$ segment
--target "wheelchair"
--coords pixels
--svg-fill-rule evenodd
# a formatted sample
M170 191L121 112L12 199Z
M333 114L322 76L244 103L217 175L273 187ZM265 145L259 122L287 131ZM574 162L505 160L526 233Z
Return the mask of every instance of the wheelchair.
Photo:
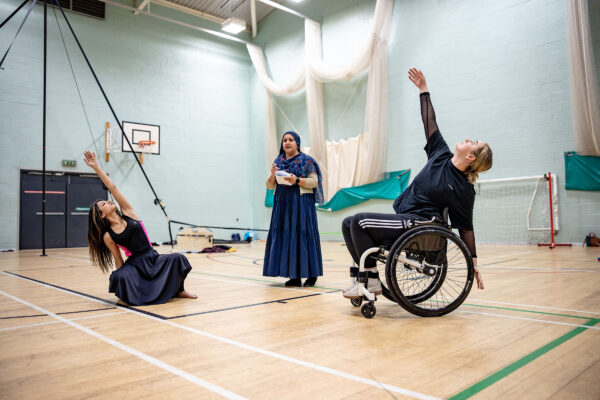
M465 244L452 230L448 222L448 210L444 208L442 220L426 221L406 230L392 243L385 243L380 246L368 249L361 255L359 271L364 274L365 270L364 266L366 258L372 255L377 261L377 267L382 285L382 293L384 297L398 304L407 311L418 316L427 317L442 316L451 312L462 304L470 292L474 278L474 267L470 253ZM373 318L376 313L376 296L367 290L367 282L360 279L359 286L362 297L350 300L353 306L360 307L362 315L367 318ZM381 271L383 265L385 270Z

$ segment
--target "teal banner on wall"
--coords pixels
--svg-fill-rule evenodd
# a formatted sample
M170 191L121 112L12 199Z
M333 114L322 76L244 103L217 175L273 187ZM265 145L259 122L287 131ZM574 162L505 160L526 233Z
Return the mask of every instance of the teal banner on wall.
M577 154L574 152L564 152L565 164L565 170L566 182L565 186L567 190L600 191L600 157L596 156L585 156Z
M336 211L359 204L370 199L385 199L394 200L406 189L410 175L410 169L405 170L390 172L384 180L364 185L339 190L331 200L317 207L318 210L332 212ZM273 195L274 191L267 189L265 200L265 206L269 207L273 207Z

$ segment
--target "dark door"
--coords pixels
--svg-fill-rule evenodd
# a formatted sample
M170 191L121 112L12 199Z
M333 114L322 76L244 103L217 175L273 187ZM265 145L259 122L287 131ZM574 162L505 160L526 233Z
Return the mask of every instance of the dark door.
M19 249L42 249L42 174L38 172L22 171L21 175L20 212L20 232ZM46 178L46 248L53 248L66 247L66 220L65 216L66 196L67 176L47 173Z
M67 216L66 214L67 232L66 247L86 247L88 244L87 240L88 226L88 213L90 205L96 200L107 200L107 191L98 177L93 175L80 175L82 176L71 175L69 178L69 183L67 187Z

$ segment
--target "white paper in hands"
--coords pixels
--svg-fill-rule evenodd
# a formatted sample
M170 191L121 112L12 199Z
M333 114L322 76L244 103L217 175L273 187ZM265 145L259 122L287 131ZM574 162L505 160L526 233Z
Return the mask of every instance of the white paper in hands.
M282 170L278 170L277 172L276 170L276 179L277 183L283 185L287 185L291 186L293 184L288 181L285 178L290 176L291 175L287 172Z

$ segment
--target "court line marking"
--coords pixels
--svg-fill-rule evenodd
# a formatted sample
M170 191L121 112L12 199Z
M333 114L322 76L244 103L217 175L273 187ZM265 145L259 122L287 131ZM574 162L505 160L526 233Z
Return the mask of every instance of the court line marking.
M14 327L0 328L0 332L5 331L23 328L39 326L45 325L56 324L61 323L61 321L49 321L51 322L46 322L16 326ZM87 319L91 319L101 317L116 315L126 313L126 311L121 311L121 312L102 314L90 316L81 317L73 318L70 319L71 321Z
M317 293L321 294L326 292L321 292L308 289L302 289L293 287L275 286L270 285L266 284L261 284L257 282L270 283L279 283L277 282L257 279L236 277L234 276L225 276L216 274L196 272L190 272L196 275L191 275L191 277L199 279L211 280L231 283L235 283L243 285L264 287L269 288L280 289L288 291L296 291L306 293ZM315 286L315 288L337 292L342 290L338 288L329 288L325 287ZM212 276L216 276L221 278L225 278L236 279L236 281L224 279L213 278L197 276L199 274L208 275ZM240 278L242 280L251 280L256 282L239 282Z
M209 338L247 350L316 370L336 376L371 386L415 398L426 400L440 400L439 398L369 379L347 373L313 363L305 361L295 358L226 338L183 325L166 320L154 317L146 313L139 313L137 309L124 308L126 312L132 313L164 324ZM79 293L63 289L5 271L0 271L0 273L9 275L15 278L26 280L42 286L69 294L85 298L92 301L107 303L107 301L98 298L88 297ZM117 306L122 307L118 303Z
M591 328L600 321L600 319L591 319L585 324L585 327L579 327L565 334L545 345L517 360L496 372L483 379L451 397L447 400L464 400L471 397L497 382L533 361L567 341L585 331Z
M86 313L87 312L102 311L110 309L116 309L116 307L110 307L106 308L96 309L77 311L72 311L56 313L56 314L60 315L71 314ZM24 315L5 317L0 317L0 320L12 319L29 318L35 317L46 316L45 314L38 314L34 315Z
M85 298L97 300L105 304L109 304L115 307L119 307L123 309L128 309L133 310L141 314L146 314L150 315L159 319L166 319L166 317L162 315L154 313L127 305L104 299L88 294L80 292L70 289L62 287L49 283L41 281L36 280L36 279L17 274L9 271L0 271L3 274L24 279L42 284L47 286L54 287L60 290L73 293Z
M281 299L256 303L230 307L218 309L204 311L168 317L165 319L169 320L187 317L198 315L228 311L258 306L269 304L277 303L281 304L285 304L289 301L299 299L316 296L320 295L322 293L312 293L307 295Z
M485 300L472 299L468 301L475 302L489 303L496 304L500 304L516 306L521 306L535 308L554 310L558 311L562 311L582 313L600 315L600 312L589 311L560 308L550 307L516 303L504 302L501 301Z
M585 319L589 319L589 317L581 316L560 314L543 312L531 310L526 310L502 307L498 307L479 305L475 304L463 303L462 306L481 307L504 310L538 314L543 315L552 315L562 317ZM325 294L330 295L336 295L335 293L327 292L319 292L307 290L288 288L276 286L262 285L257 283L241 282L231 280L202 277L191 275L194 278L213 280L246 285L266 287L276 288L286 290L292 290L304 292ZM242 278L247 275L236 274L240 277L228 275L222 275L210 273L196 272L192 271L193 274L198 274L223 277L224 278L230 278L238 280L249 280L261 282L272 282L253 278ZM573 310L568 310L539 306L519 304L513 304L516 305L535 308L547 308L556 310L595 314L594 312L590 312ZM377 300L379 301L395 305L398 304L382 297ZM341 289L320 287L324 289L335 290L339 291ZM502 316L505 314L492 314L491 315ZM502 302L497 302L489 301L492 303L497 303L502 304ZM513 303L504 303L508 305ZM544 320L536 320L540 322ZM471 301L478 301L476 300L468 300Z
M202 379L198 377L132 348L119 342L109 338L92 330L40 307L0 290L0 294L19 302L36 310L44 313L72 327L122 350L137 357L166 371L228 399L244 399L246 398Z
M600 327L591 326L587 326L584 324L578 324L563 322L553 321L541 319L537 319L524 317L505 315L501 314L497 314L482 312L478 312L463 310L455 310L458 312L472 314L483 315L511 319L523 320L527 321L540 322L556 325L570 326L580 328L584 328L596 330L600 330Z

